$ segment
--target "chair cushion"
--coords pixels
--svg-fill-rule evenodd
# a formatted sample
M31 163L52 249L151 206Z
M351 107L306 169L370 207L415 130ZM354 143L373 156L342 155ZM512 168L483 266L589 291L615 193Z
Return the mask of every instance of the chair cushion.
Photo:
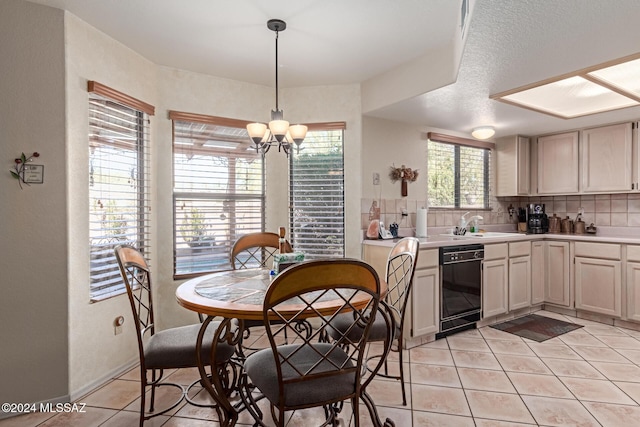
M330 327L327 328L327 331L332 338L338 340L342 335L342 334L350 328L354 321L352 313L344 313L336 316L330 323ZM387 325L382 315L377 315L370 329L369 336L367 341L369 342L384 341L387 337ZM362 334L364 329L355 324L348 334L348 338L353 341L357 341ZM394 336L394 339L399 337L400 333L399 327L396 325Z
M145 364L147 369L197 367L196 354L196 343L201 324L195 324L186 326L173 328L157 332L150 337L144 348ZM202 355L203 360L209 361L214 331L218 328L220 322L211 322L208 327L203 340ZM217 348L216 363L227 362L234 352L234 347L222 342Z
M315 373L335 371L335 375L312 377L303 381L288 383L284 389L284 406L288 408L319 404L329 401L341 400L355 394L355 372L351 371L339 374L337 368L327 361L323 361L311 372ZM267 348L252 354L245 361L245 369L251 381L273 404L279 404L279 387L277 370L272 348ZM320 360L321 356L306 344L290 361L303 373ZM335 347L329 357L336 364L340 365L347 359L347 367L355 366L342 349ZM283 379L289 379L296 378L300 376L287 362L282 365ZM284 355L289 355L301 346L293 344L278 347L279 352ZM327 353L334 346L326 343L315 343L313 347L323 354Z

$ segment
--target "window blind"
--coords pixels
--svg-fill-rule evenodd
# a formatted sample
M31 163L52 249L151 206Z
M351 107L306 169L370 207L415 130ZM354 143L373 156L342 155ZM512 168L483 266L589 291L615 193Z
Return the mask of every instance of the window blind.
M345 248L344 189L343 125L339 126L332 125L329 129L323 129L317 124L310 128L299 152L293 151L290 156L290 218L291 242L295 251L304 252L306 259L315 259L331 257L344 257Z
M233 244L240 235L264 230L264 205L265 201L264 168L262 157L252 147L244 123L228 119L172 112L174 139L173 147L174 187L174 277L186 277L204 273L231 269L229 254Z
M438 207L468 209L490 209L489 199L490 187L490 149L436 141L429 139L428 144L427 157L428 179L428 203L430 207Z
M134 246L149 258L150 223L149 180L150 165L149 146L149 118L145 112L93 92L89 96L89 199L90 251L90 295L92 303L126 292L113 251L116 245L127 244Z

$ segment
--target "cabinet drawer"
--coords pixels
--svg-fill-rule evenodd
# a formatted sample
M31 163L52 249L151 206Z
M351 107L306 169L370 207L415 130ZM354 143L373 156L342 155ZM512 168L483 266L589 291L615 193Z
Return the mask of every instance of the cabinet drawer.
M498 244L490 244L484 246L484 260L500 259L507 258L508 254L508 247L507 243L502 243Z
M575 256L584 257L598 258L620 260L621 258L621 245L617 244L597 243L575 242Z
M416 269L426 268L431 267L438 266L439 262L439 251L436 249L431 249L427 250L420 250L418 255L418 259L416 265Z
M509 243L509 257L526 256L530 255L531 251L531 243L528 241L524 242L517 242Z
M631 245L627 245L627 260L630 261L640 261L640 246Z

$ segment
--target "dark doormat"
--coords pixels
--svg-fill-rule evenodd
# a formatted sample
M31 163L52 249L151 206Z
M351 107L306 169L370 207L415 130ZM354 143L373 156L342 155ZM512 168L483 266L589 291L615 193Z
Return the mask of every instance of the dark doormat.
M533 314L494 325L490 325L492 328L504 331L539 342L542 342L554 337L561 335L584 326L552 318Z

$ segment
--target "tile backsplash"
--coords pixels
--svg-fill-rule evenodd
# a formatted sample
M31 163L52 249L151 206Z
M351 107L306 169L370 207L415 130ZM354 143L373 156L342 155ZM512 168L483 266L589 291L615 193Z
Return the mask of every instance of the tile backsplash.
M546 213L551 217L554 213L561 218L568 216L572 219L576 217L580 208L584 210L583 218L587 225L593 223L597 226L628 227L640 227L640 194L602 194L600 195L583 195L492 198L491 204L492 210L471 210L469 215L481 215L484 219L480 224L493 225L500 225L513 224L515 230L517 226L517 215L509 216L508 207L524 207L530 203L544 203ZM400 228L415 228L416 215L417 209L423 205L415 200L397 199L376 199L380 212L380 219L387 225L395 222L399 224ZM427 227L450 227L456 226L461 215L465 213L467 209L449 209L435 208L429 210L427 217ZM370 222L369 212L374 199L362 198L361 203L361 221L362 229L366 230ZM409 214L405 217L401 216L404 209Z

